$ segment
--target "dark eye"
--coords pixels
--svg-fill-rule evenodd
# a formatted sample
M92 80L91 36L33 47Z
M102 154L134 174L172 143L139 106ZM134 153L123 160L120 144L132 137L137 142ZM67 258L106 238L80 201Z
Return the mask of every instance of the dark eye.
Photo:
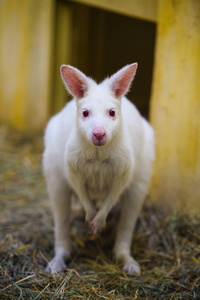
M89 111L88 110L84 110L83 113L83 117L85 117L85 118L89 116Z
M115 117L115 110L114 109L110 109L109 111L109 115L112 117Z

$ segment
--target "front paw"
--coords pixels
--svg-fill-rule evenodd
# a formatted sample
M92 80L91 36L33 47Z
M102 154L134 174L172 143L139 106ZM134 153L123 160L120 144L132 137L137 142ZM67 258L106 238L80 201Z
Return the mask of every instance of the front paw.
M91 222L90 224L90 228L93 235L93 237L94 237L102 231L102 230L105 226L105 218L100 215L97 214Z
M96 208L95 207L91 207L87 212L86 210L86 214L85 221L88 223L92 222L91 221L95 216L97 212Z

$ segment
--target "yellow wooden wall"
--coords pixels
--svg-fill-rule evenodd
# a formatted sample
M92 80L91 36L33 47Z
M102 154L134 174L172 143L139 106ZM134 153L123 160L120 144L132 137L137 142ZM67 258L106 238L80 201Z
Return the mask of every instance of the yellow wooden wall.
M174 203L181 204L181 208L196 208L200 209L200 1L196 0L184 0L180 1L166 0L159 1L157 37L157 41L155 57L153 90L151 102L151 121L156 133L156 157L153 184L151 194L153 199L161 203L173 206Z
M1 0L0 3L0 121L8 123L25 130L35 130L43 128L48 116L49 106L49 101L51 94L52 51L52 47L54 31L54 8L55 4L54 0Z

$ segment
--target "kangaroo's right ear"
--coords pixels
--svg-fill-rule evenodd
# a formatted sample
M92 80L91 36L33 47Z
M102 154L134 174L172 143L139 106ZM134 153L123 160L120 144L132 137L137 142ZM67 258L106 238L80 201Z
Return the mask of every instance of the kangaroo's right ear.
M60 69L63 82L66 88L70 94L78 99L83 98L87 92L88 90L88 84L86 75L77 69L69 65L62 65Z
M128 91L130 87L132 81L135 75L137 68L137 63L133 63L124 67L117 72L113 75L109 79L112 92L113 92L116 97L120 97L126 94Z

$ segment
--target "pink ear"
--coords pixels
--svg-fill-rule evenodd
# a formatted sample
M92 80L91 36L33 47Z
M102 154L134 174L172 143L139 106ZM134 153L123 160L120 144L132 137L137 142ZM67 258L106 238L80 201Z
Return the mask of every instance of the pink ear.
M111 82L111 88L114 93L116 97L120 97L128 92L128 90L136 72L137 68L137 63L133 63L135 64L128 65L123 68L116 73L110 78Z
M78 98L83 98L88 89L87 80L87 78L82 72L75 68L68 65L62 65L60 71L61 69L61 76L66 87L69 92L74 96Z

